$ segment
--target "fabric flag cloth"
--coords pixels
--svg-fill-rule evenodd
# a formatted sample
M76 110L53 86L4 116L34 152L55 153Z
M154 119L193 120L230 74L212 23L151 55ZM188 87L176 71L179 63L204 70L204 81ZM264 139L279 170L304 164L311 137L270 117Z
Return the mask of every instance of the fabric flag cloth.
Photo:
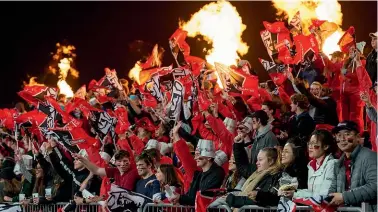
M353 26L351 26L343 35L340 39L338 43L338 44L340 47L341 51L348 54L351 47L356 47L355 34L355 30Z
M3 212L22 212L22 210L20 204L0 204L0 211Z
M313 208L314 212L332 212L336 211L336 208L328 204L331 202L332 198L331 196L320 195L316 195L316 196L309 198L294 198L293 201L294 202L298 204L302 204L305 205L310 206Z
M85 100L87 93L86 89L86 85L84 85L78 89L74 95L74 98L79 98Z
M98 112L95 111L91 113L90 120L92 123L92 125L96 132L102 140L110 133L112 138L115 139L115 127L117 120L114 116L112 116L107 112L106 111Z
M58 92L56 88L52 88L44 86L25 86L23 90L19 92L18 93L19 96L29 103L35 106L37 106L38 102L43 101L45 96L50 96L55 99L57 98L57 96Z
M277 212L295 212L296 210L296 204L292 201L289 199L284 197L280 197L280 198L277 208Z
M115 129L115 131L118 135L123 134L129 129L130 125L129 120L128 122L128 118L127 109L123 106L117 106L115 110L115 115L117 119L117 123Z
M240 71L231 68L225 65L216 62L215 64L215 68L218 73L222 83L222 85L225 91L228 92L233 95L257 95L258 93L258 77L253 75L249 75Z
M71 113L75 109L77 108L78 109L83 113L84 117L88 118L90 114L91 111L101 112L101 110L90 105L86 100L80 98L76 98L76 96L71 102L66 105L65 110L67 113Z
M300 35L302 32L302 23L301 19L300 12L298 11L291 20L289 24L291 27L297 30Z
M171 100L167 105L168 110L167 113L167 117L171 120L178 121L180 116L181 111L183 102L184 100L184 87L180 81L179 80L175 80L173 84L172 96Z
M317 41L314 35L311 35L313 34L306 36L301 34L294 37L294 41L296 48L296 54L294 57L293 62L294 64L305 63L311 63L316 59L316 55L318 55L319 51L319 46Z
M106 95L113 98L116 94L118 92L116 91L123 92L123 86L120 84L118 79L116 70L110 70L109 68L105 68L105 76L98 81L98 83L100 86L107 87L110 91L111 92Z
M4 108L6 109L0 109L0 123L8 129L14 129L14 119L16 115L17 111L14 109L10 109Z
M269 61L259 58L260 63L261 63L264 68L268 73L271 78L276 85L279 86L283 84L283 83L287 78L286 72L284 72L288 69L291 70L288 67L288 65L282 64L276 64L273 62Z
M122 211L137 212L139 208L140 209L143 209L146 204L152 202L152 199L148 197L141 194L130 191L122 188L114 184L111 184L111 187L109 193L109 197L107 201L107 206L110 212L111 211Z
M284 63L288 64L292 63L291 55L290 53L290 49L292 45L292 42L290 36L290 32L286 27L284 23L285 22L278 22L270 23L264 20L263 24L266 30L261 31L260 33L263 43L267 50L269 55L273 61L279 60L283 62Z

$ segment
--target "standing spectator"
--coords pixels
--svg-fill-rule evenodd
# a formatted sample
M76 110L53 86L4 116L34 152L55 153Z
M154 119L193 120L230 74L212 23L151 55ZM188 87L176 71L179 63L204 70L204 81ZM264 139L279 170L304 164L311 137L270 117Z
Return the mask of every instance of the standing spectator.
M213 192L206 192L206 190L211 189L220 188L223 182L225 175L223 169L214 162L215 154L213 142L208 140L199 140L195 153L195 158L196 164L201 170L196 170L191 181L190 189L186 194L182 195L176 194L170 201L174 203L178 203L182 205L195 205L196 201L196 198L200 198L199 195L211 196ZM181 124L177 124L173 129L173 140L175 145L182 141L178 134L178 130L181 126ZM177 155L181 161L190 159L192 158L183 158L183 156L178 148L174 147Z
M168 198L169 198L173 197L170 195L174 195L173 192L178 194L182 194L183 189L182 187L182 183L178 177L176 173L175 168L173 165L169 164L162 164L157 170L156 174L155 175L160 184L161 192L154 195L154 199L153 197L154 202L158 202L169 203ZM169 190L172 192L167 192L167 190Z
M306 144L309 138L310 134L314 131L315 127L315 123L307 111L309 104L308 99L305 95L301 94L295 94L291 96L291 111L295 113L295 115L291 117L289 129L289 132L282 132L280 137L283 138L293 137L298 136L302 141L302 146L306 146Z
M368 202L369 206L369 211L377 211L377 154L369 149L362 147L359 143L358 126L355 122L349 121L344 121L334 128L333 133L336 134L336 141L338 146L343 153L342 157L335 163L334 176L329 192L333 198L330 204L336 205L357 206L359 207L363 202Z
M286 140L282 140L277 137L281 134L281 131L283 126L280 120L281 119L279 119L275 117L276 111L276 106L274 102L272 101L265 101L262 105L261 109L268 115L269 119L268 118L268 123L271 127L272 132L273 132L278 139L280 145L284 147L285 141Z
M143 153L137 157L136 160L136 164L138 173L141 179L137 181L135 190L136 192L144 195L151 198L157 193L159 193L160 189L159 181L157 181L156 177L153 172L152 169L153 165L152 160L147 153Z
M377 80L377 48L378 50L377 40L378 32L374 32L376 33L370 33L369 35L371 38L371 45L373 49L369 54L367 57L366 64L366 69L369 75L372 82L376 82Z
M255 131L255 134L251 150L251 160L249 164L248 161L244 156L243 150L245 153L244 146L246 144L240 143L244 140L242 139L247 136L243 131L238 130L238 134L235 138L234 148L234 153L237 166L240 164L243 167L238 167L238 170L243 169L244 165L247 165L248 169L242 172L242 176L246 178L256 170L257 155L260 150L266 147L273 147L279 145L278 141L274 134L271 130L270 125L268 125L268 116L263 110L258 110L252 114L251 119L252 117L252 127Z
M103 177L105 176L109 178L113 178L115 184L123 188L130 190L134 190L136 182L139 178L138 173L136 169L135 164L130 164L130 154L124 150L120 150L114 155L116 168L102 168L98 167L86 158L77 154L74 154L74 157L83 163L86 168L96 175Z

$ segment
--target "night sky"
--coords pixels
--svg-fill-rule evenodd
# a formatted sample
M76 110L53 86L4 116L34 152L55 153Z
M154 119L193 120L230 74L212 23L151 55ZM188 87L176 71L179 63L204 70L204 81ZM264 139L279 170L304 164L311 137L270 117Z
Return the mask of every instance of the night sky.
M50 53L55 51L55 43L67 40L76 47L76 66L80 74L79 80L66 79L75 90L83 84L88 84L91 79L99 80L104 74L104 67L116 68L119 78L126 77L128 72L139 59L149 53L153 45L157 43L166 48L166 54L170 54L168 47L168 38L177 29L179 18L186 21L190 19L190 15L197 11L208 2L141 2L0 2L0 16L1 30L0 34L1 50L1 71L0 88L1 92L0 107L12 107L15 102L20 100L16 92L21 90L22 82L30 76L37 76L39 82L55 85L58 77L46 74L47 67L51 59ZM274 22L276 10L270 2L244 2L231 2L237 9L247 27L242 39L250 46L249 53L242 58L249 60L263 80L266 76L257 58L269 58L259 35L259 31L263 29L262 21ZM343 23L342 27L345 31L350 25L355 26L357 41L367 41L369 47L370 40L367 33L377 31L377 1L363 2L359 1L351 2L342 1ZM204 57L203 48L205 44L189 37L187 41L191 47L191 55ZM135 40L144 40L142 52L136 52ZM166 65L170 65L170 61L165 58Z

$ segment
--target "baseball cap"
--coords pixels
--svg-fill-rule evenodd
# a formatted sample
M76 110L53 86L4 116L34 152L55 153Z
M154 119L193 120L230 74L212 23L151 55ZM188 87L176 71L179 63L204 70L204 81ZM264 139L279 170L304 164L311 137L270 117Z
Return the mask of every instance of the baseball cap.
M355 122L351 121L344 121L340 123L334 128L333 127L332 133L335 134L342 130L345 130L354 131L358 133L359 133L358 126Z
M376 33L369 33L370 38L371 37L376 37L374 38L378 37L378 32L374 32Z

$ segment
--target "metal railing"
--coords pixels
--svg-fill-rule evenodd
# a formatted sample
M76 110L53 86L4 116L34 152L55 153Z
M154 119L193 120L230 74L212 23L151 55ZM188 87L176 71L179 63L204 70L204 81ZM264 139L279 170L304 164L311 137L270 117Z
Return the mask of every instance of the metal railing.
M140 210L140 212L195 212L195 206L187 206L168 204L160 204L150 203L145 205L143 209ZM56 204L37 205L33 204L29 204L25 206L22 206L22 212L56 212L59 208L63 208L68 203L54 203ZM242 206L244 207L239 208L238 212L276 212L278 207L263 207L255 205ZM76 212L101 212L101 206L95 203L93 204L77 205L75 211ZM362 203L361 207L339 207L336 211L343 212L366 212L368 207L368 203ZM232 212L231 208L224 206L220 206L217 208L208 208L206 212ZM296 206L296 211L304 211L308 212L314 210L308 206Z

